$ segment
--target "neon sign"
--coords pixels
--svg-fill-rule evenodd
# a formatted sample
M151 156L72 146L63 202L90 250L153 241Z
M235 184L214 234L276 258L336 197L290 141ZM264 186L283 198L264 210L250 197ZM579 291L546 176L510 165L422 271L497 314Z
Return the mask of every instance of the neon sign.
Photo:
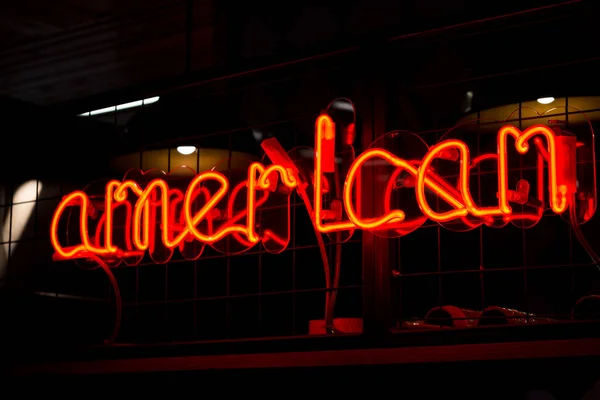
M269 252L282 252L290 242L290 197L293 190L304 200L316 232L323 234L345 233L347 238L357 229L378 233L391 231L401 235L414 231L427 219L444 225L459 222L469 229L483 225L497 228L516 221L539 221L546 203L555 214L562 214L574 205L577 188L577 138L545 125L534 125L522 130L512 125L504 125L496 132L496 151L471 158L469 146L462 140L452 139L444 140L430 147L420 159L405 159L384 148L372 147L355 158L352 146L355 135L353 124L348 124L341 138L332 116L325 113L316 119L312 170L306 173L273 138L262 141L262 147L270 163L251 162L244 179L234 185L224 173L212 170L195 174L182 186L180 181L173 187L166 175L153 179L128 179L108 182L99 201L83 191L75 191L64 197L55 211L51 223L51 240L56 260L89 258L107 260L123 260L130 264L138 264L146 253L150 253L155 262L167 262L176 248L193 259L199 257L205 244L223 250L222 241L232 238L243 251L261 243ZM363 189L363 174L375 161L384 163L394 171L387 179L383 195L383 213L366 216L361 207L362 198L370 194ZM493 163L497 179L495 190L497 204L483 206L477 203L472 192L472 170L484 161ZM520 178L515 191L509 188L509 155L512 151L519 155L532 154L536 156L537 198L529 196L530 183ZM392 206L391 198L401 175L403 187L412 188L421 214L416 218L407 216L407 210ZM66 245L61 240L61 221L78 208L79 243ZM279 200L280 211L276 230L259 217L260 211L275 195ZM339 189L332 188L341 170L336 158L336 148L341 142L350 152L351 156ZM438 160L454 162L459 171L450 178L435 166ZM588 208L583 219L590 220L596 205ZM520 209L533 202L539 206L526 211ZM195 245L196 251L185 251Z

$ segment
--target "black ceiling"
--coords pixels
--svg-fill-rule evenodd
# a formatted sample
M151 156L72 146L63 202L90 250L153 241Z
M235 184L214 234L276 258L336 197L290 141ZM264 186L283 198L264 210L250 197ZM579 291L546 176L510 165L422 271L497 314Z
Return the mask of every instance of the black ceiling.
M593 1L540 1L498 2L426 0L416 1L363 0L354 2L328 1L307 1L291 5L287 3L203 0L91 0L87 1L65 0L48 1L36 0L14 0L0 5L0 93L40 105L72 104L84 99L134 86L144 85L165 78L177 78L192 70L203 76L220 76L247 66L262 65L352 46L359 46L396 35L411 38L417 33L490 17L561 4L553 10L554 15L568 14Z

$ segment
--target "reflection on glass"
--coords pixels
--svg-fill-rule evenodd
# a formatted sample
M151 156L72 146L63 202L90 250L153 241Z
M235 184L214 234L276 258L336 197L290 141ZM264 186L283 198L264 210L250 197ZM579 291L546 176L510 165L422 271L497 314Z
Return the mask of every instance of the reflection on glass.
M24 239L30 239L34 237L34 232L33 225L30 221L35 209L35 202L26 202L28 203L14 204L12 207L10 232L11 230L11 242L13 242Z
M24 183L18 187L13 196L13 203L19 203L31 201L35 201L39 192L41 189L41 182L38 186L38 180L31 180Z
M17 188L13 197L13 202L23 204L16 204L7 209L6 215L3 215L0 220L2 225L0 231L0 241L10 241L12 244L12 252L16 247L17 243L13 243L23 238L22 237L35 209L35 201L39 193L42 189L42 183L35 180L31 180L24 183ZM2 245L0 252L0 279L2 279L5 275L9 257L8 243Z
M6 268L8 263L9 253L9 245L10 244L6 243L0 245L0 282L5 278L6 274Z
M198 167L198 157L200 152L195 150L197 149L193 146L189 146L194 149L193 151L188 153L186 152L182 153L179 148L170 150L170 155L169 159L170 165L169 165L171 172L181 167L188 167L192 169L197 172L196 170Z
M169 149L161 149L159 150L147 150L142 153L142 169L145 170L155 169L163 171L168 171L168 155ZM127 169L139 167L139 163L138 165L131 165L127 167Z
M191 168L198 172L210 170L216 163L225 158L231 157L234 161L241 158L255 161L259 159L251 154L221 149L203 148L196 148L196 151L188 155L184 155L178 152L175 147L170 149L157 149L144 151L140 154L139 152L122 155L113 159L111 164L115 171L125 173L133 168L136 169L140 168L145 171L153 169L164 171L174 170L179 167L184 166Z

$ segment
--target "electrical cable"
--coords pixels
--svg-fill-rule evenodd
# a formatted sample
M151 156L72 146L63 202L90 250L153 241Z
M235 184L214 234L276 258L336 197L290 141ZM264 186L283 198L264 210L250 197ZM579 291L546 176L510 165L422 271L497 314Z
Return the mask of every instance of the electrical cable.
M576 194L573 194L571 198L571 203L569 209L570 223L574 233L578 241L582 246L592 261L600 271L600 259L589 243L586 239L577 222L576 205Z
M105 344L109 345L113 343L116 339L120 330L121 323L122 317L122 299L118 283L108 264L106 263L100 258L94 254L90 254L88 257L98 263L99 267L105 272L109 280L114 293L115 303L115 317L114 322L113 329L109 337L105 340Z
M341 242L341 232L335 232L335 239L334 270L333 285L331 288L331 294L327 311L325 317L325 327L328 332L335 333L335 330L333 321L335 305L337 298L341 268L341 253L342 249ZM339 174L339 167L335 164L334 178L336 189L336 193L341 193L341 188Z
M317 229L312 206L305 190L298 190L298 192L305 205L312 223L316 236L319 249L323 264L325 279L326 292L325 311L325 321L327 321L329 315L331 296L331 271L328 257L323 237Z

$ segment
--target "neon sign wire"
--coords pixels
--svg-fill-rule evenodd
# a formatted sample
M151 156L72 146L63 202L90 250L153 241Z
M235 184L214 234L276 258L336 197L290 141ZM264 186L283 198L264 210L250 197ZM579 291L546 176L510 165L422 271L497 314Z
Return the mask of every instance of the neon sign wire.
M183 251L192 244L199 244L201 248L192 255L192 259L199 257L205 245L216 246L226 238L231 238L246 250L261 243L270 253L282 252L290 242L290 193L295 190L305 203L317 235L325 264L327 289L332 289L328 262L321 234L334 234L338 242L342 234L348 239L356 229L378 234L383 231L412 232L426 219L445 225L457 220L471 228L483 225L497 227L516 221L538 221L542 216L542 206L535 212L515 211L514 205L522 205L529 201L529 182L520 180L516 190L509 189L509 152L514 151L522 156L532 150L537 156L538 204L547 204L553 213L562 214L575 207L574 198L577 192L576 136L558 134L551 126L534 125L522 130L512 125L501 126L496 137L497 151L472 158L467 143L457 139L448 139L431 146L421 159L404 159L383 148L370 148L354 158L352 143L355 137L354 122L346 123L342 138L331 115L323 113L315 121L314 165L308 176L273 137L261 143L270 165L254 162L250 164L245 179L233 186L224 173L212 170L195 174L185 188L171 186L166 176L144 182L128 179L122 181L112 180L106 184L102 201L91 198L85 191L74 191L63 198L53 214L50 231L55 260L86 259L95 261L106 271L115 289L115 297L120 298L117 284L109 268L122 260L131 265L139 264L144 254L166 252L167 256L156 262L167 262L175 248ZM377 159L394 168L383 195L384 211L381 215L366 217L361 209L361 200L366 194L361 188L361 173ZM481 161L494 162L497 175L497 204L492 206L478 206L471 192L471 171ZM391 198L396 180L401 173L414 189L416 202L423 217L417 225L407 216L406 210L391 207ZM274 196L283 197L288 219L284 228L272 229L265 223L261 223L258 210ZM79 243L65 246L61 240L60 223L73 208L78 208ZM341 143L351 150L353 160L347 169L343 183L336 194L333 185L340 168L336 161L336 147ZM452 181L437 171L434 165L440 159L458 163L458 176ZM336 291L326 293L326 320L330 320ZM431 193L447 207L442 211L431 205ZM339 257L336 257L336 282L339 277ZM109 340L115 340L118 330L118 322ZM586 213L585 220L591 219L595 206ZM119 300L117 313L120 317L121 309ZM246 205L242 208L235 206L241 202ZM547 181L547 200L544 186ZM329 199L333 193L338 199Z

